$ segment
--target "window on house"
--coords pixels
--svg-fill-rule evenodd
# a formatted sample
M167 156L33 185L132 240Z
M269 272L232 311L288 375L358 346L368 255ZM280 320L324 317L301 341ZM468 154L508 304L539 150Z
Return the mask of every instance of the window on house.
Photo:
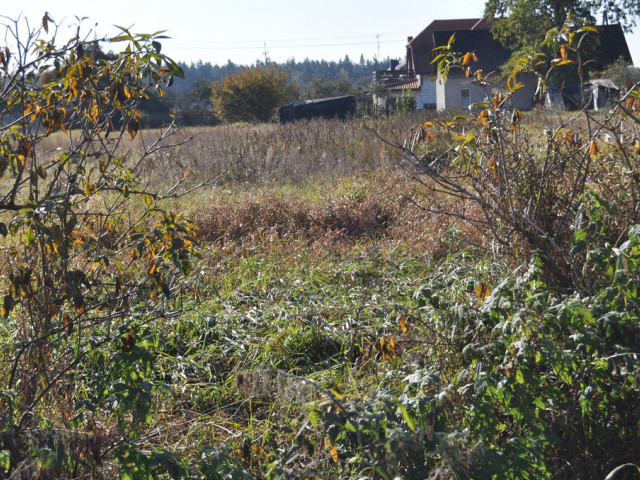
M468 108L470 105L470 90L468 89L461 89L461 107L464 108Z

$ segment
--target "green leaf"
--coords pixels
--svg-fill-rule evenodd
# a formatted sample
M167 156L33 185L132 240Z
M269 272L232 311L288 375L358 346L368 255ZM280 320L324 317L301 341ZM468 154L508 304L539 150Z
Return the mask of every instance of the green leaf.
M412 415L409 414L404 404L400 404L399 406L403 417L405 421L411 430L414 432L416 431L415 422L415 420Z
M28 247L32 244L35 239L35 233L31 225L30 227L29 225L23 239L24 244Z
M317 411L315 410L311 410L309 414L309 418L311 423L314 427L317 427L319 420L319 416Z
M535 406L541 409L546 409L544 402L541 397L536 397L533 402Z
M2 470L6 473L10 468L10 452L6 450L2 450L1 452L0 450L0 470Z

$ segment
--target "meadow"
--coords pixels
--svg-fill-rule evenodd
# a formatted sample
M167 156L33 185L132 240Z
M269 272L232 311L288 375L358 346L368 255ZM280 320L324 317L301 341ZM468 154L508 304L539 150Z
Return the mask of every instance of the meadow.
M571 265L559 265L558 254L526 230L505 232L506 243L497 242L488 222L480 222L484 205L435 187L420 162L445 152L475 125L461 120L440 130L432 117L403 117L371 121L298 123L294 125L240 126L179 132L194 139L153 159L149 182L159 182L187 171L196 177L217 178L216 184L183 198L177 206L197 224L202 258L196 290L182 300L193 305L177 318L155 322L148 332L153 346L156 411L143 436L147 450L172 451L184 470L218 478L603 478L613 467L637 459L639 412L637 267L640 233L635 225L635 176L624 170L636 164L637 153L618 142L596 155L587 147L589 134L582 115L537 112L528 115L506 143L521 152L547 152L547 180L558 183L535 193L558 197L540 206L539 225L552 229L569 194L576 213L565 236L554 236L572 254ZM579 151L593 161L580 196L565 187L574 167L578 176L586 173L573 163ZM432 126L433 141L415 146L414 126ZM586 119L624 136L623 125L603 116ZM528 196L529 183L513 195ZM580 274L568 282L567 270ZM109 435L107 418L101 434ZM554 167L563 170L554 180ZM484 182L475 191L487 192Z
M11 469L12 477L159 478L603 478L613 467L638 460L640 412L638 266L640 250L640 231L636 225L636 153L633 141L605 144L604 134L629 135L624 118L588 117L562 112L533 112L507 123L498 148L481 117L441 121L432 114L341 122L317 121L283 125L241 125L177 130L137 166L146 189L163 190L177 184L188 193L163 200L193 223L199 258L189 270L190 283L173 295L159 315L122 324L120 336L109 337L100 324L85 331L95 345L85 362L64 373L66 381L36 409L38 421L24 441L33 454ZM145 131L119 145L123 161L140 156L159 132ZM500 158L512 158L512 204L491 195L500 188ZM509 225L509 209L519 202L529 207L529 219L545 232L537 237L519 218ZM55 151L67 138L56 133L38 145L42 152ZM16 334L9 321L3 324L6 351ZM150 201L142 193L129 208L130 216ZM549 183L541 187L539 172L521 159L540 165ZM580 193L572 186L576 176L588 176ZM588 123L608 126L594 137ZM596 155L589 145L596 138L600 146ZM2 370L15 369L7 356ZM477 144L468 140L471 131L477 131ZM445 189L452 182L465 189Z

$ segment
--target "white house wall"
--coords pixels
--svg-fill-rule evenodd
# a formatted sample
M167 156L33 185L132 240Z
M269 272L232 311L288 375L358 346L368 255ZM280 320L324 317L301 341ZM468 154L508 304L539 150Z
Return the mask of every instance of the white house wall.
M466 109L468 105L463 105L463 99L462 90L469 90L468 104L481 103L487 96L492 96L496 87L487 87L487 90L479 86L472 84L468 78L463 76L449 76L446 84L440 76L436 81L437 105L437 110L454 109ZM530 110L532 107L532 100L535 93L536 83L532 81L526 81L524 87L517 90L511 100L510 104L515 108L522 110ZM502 83L496 80L495 85L499 85Z
M420 75L421 82L421 86L420 90L416 92L416 106L417 110L421 110L434 108L437 104L436 82L430 76L424 75Z
M466 109L468 105L482 102L487 96L485 90L478 86L469 83L469 77L450 76L445 84L442 78L438 78L437 83L438 97L437 110L452 109ZM462 90L468 90L469 94L467 105L463 105Z

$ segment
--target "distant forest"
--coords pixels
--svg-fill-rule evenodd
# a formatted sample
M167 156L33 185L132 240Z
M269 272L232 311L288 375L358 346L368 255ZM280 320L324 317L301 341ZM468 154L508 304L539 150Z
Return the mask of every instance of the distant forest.
M283 64L271 63L267 65L275 65L288 71L293 82L297 84L302 93L314 79L321 77L329 80L346 79L351 83L356 85L371 80L373 70L387 69L391 60L387 59L381 61L366 59L362 55L356 63L346 56L339 61L312 60L308 59L298 62L292 59ZM189 88L193 86L198 79L208 82L221 82L225 77L241 71L246 68L265 66L264 62L258 60L255 64L248 66L236 64L230 61L223 66L200 62L189 64L178 62L185 74L186 80L175 81L174 90L178 93L183 93Z
M157 127L171 121L173 114L177 123L182 126L211 125L218 123L212 112L210 84L214 82L222 82L225 77L242 71L243 69L268 65L287 70L293 84L297 87L300 99L306 99L349 94L355 95L361 112L365 114L371 99L371 86L372 72L390 67L390 59L378 60L365 59L362 55L356 63L347 56L338 61L310 60L297 61L292 59L283 64L258 61L252 65L240 65L229 61L224 65L213 65L209 62L179 63L185 74L185 80L177 79L163 97L153 96L143 104L143 123L148 127Z

